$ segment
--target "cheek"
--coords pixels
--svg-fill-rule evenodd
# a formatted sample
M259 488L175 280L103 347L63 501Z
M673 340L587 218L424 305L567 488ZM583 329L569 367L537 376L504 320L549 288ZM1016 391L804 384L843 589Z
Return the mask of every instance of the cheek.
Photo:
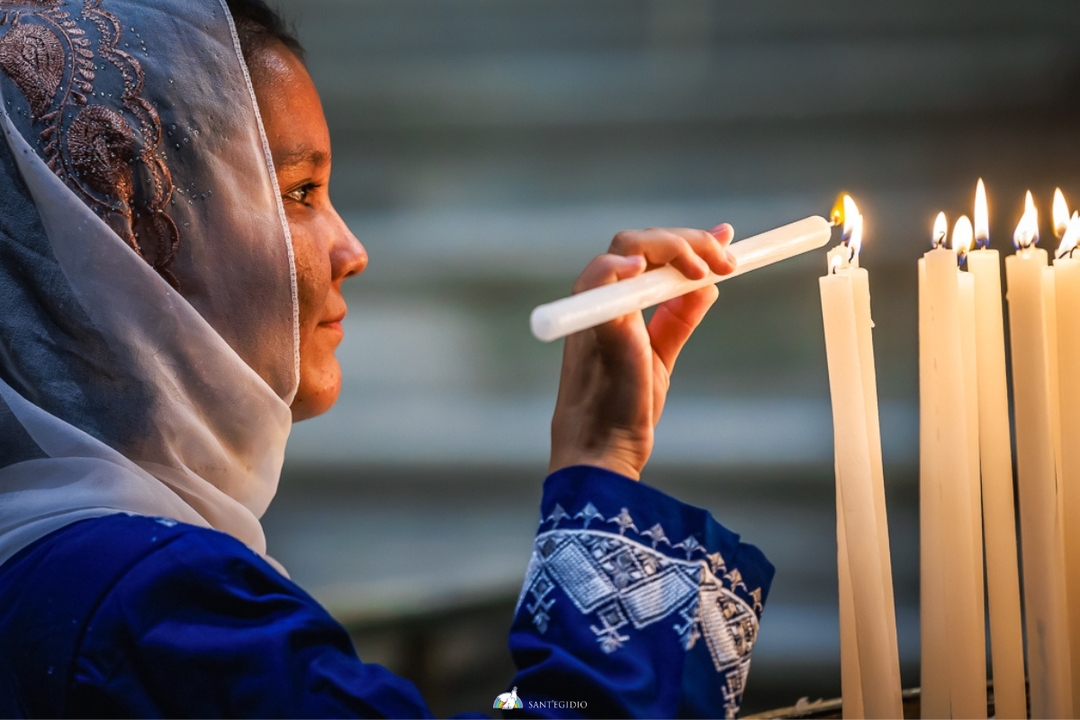
M290 223L293 241L294 258L296 270L301 338L302 348L306 337L310 335L321 318L319 314L324 304L331 285L331 270L329 256L317 240L318 236L302 226Z
M340 367L334 355L341 336L318 324L323 320L328 296L332 286L331 262L327 251L317 239L323 235L295 222L290 222L296 267L300 328L300 383L293 409L296 420L324 413L335 402L341 383Z

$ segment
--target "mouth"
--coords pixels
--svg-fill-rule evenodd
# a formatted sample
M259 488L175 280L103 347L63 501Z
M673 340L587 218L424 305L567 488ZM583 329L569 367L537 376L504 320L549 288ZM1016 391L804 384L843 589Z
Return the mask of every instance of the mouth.
M320 327L324 328L343 334L342 322L346 316L346 311L342 311L342 312L319 323Z

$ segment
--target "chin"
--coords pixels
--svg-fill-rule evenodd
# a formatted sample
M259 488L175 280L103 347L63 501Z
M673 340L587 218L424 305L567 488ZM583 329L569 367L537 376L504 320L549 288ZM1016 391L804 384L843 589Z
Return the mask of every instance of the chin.
M340 366L335 358L331 358L332 362L314 372L307 370L302 366L299 387L291 407L294 423L319 416L330 410L339 397L342 383Z

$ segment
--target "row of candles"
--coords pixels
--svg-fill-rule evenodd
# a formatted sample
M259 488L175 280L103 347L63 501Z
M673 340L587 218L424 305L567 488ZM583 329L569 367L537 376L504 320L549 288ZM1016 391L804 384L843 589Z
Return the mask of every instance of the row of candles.
M1047 252L1039 247L1038 215L1030 192L1014 237L1016 253L1005 258L1023 571L1022 587L1018 563L1000 256L990 243L985 187L978 181L973 223L965 215L955 222L950 239L944 213L934 223L932 248L919 262L921 636L923 717L987 717L986 618L988 613L996 717L1028 717L1020 595L1023 590L1032 717L1071 717L1080 707L1080 259L1071 257L1080 239L1080 214L1070 216L1059 190L1053 205L1054 230L1060 243L1052 267ZM903 717L871 331L869 277L858 264L864 220L848 196L834 219L844 223L843 243L829 253L829 272L820 283L834 422L843 699L845 717Z

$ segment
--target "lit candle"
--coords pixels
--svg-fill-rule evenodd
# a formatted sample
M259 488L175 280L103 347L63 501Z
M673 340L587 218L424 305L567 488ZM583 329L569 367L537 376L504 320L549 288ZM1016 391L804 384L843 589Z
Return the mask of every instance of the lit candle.
M925 259L919 259L919 290L920 442L920 634L921 656L921 709L923 718L944 718L951 716L948 624L946 614L943 526L940 475L935 469L933 406L937 392L933 358L928 337L932 321L929 304ZM944 244L948 231L945 213L939 213L934 224L932 247L937 248Z
M979 445L986 559L986 571L996 718L1026 718L1027 710L1017 556L1011 442L1006 373L999 252L989 248L989 229L985 188L981 179L977 185L974 218L974 232L977 248L967 256L968 271L974 279Z
M967 499L962 505L962 510L967 513L972 539L970 560L973 564L976 608L976 618L981 628L985 623L985 609L983 559L982 513L978 424L978 395L975 312L975 281L973 276L966 272L958 272L958 291L961 337L961 353L963 370L968 462ZM958 265L963 266L973 244L973 226L967 216L961 216L954 226L952 244L958 258ZM984 636L981 663L985 668L985 640Z
M930 418L928 469L938 477L928 483L940 492L943 549L946 633L948 640L948 658L950 717L986 718L985 630L981 610L983 588L976 567L975 531L973 523L970 432L976 432L976 418L969 420L970 404L965 379L961 281L972 279L959 272L957 252L938 246L924 255L928 322L920 324L920 340L926 344L933 387ZM962 232L971 227L968 221L957 223Z
M1063 239L1070 222L1070 217L1068 207L1063 194L1060 188L1056 188L1055 191L1052 204L1052 219L1055 236L1059 241Z
M1059 367L1074 369L1060 374L1059 382L1060 402L1060 427L1063 440L1059 484L1063 517L1066 569L1066 589L1071 657L1072 697L1074 711L1080 708L1080 373L1076 372L1080 365L1080 263L1080 257L1074 257L1080 235L1080 215L1074 214L1062 238L1054 263Z
M1038 217L1030 192L1026 196L1026 208L1014 235L1017 253L1006 258L1018 474L1030 692L1032 718L1070 718L1072 705L1062 537L1056 487L1055 460L1052 434L1048 347L1044 284L1047 252L1034 246L1038 239Z
M819 279L833 412L838 518L838 557L841 599L841 659L845 717L892 718L903 716L884 496L871 327L868 273L857 265L864 221L850 197L844 196L844 243L829 253L829 274ZM850 686L857 681L858 691Z

